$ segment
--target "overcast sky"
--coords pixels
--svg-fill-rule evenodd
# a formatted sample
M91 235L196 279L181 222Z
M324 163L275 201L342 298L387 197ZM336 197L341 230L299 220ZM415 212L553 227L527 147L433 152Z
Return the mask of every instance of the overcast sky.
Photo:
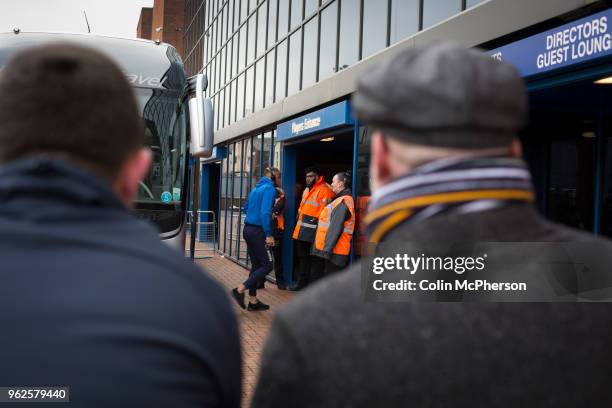
M12 31L17 26L23 31L37 31L83 33L88 31L82 11L86 11L92 33L126 37L136 37L136 29L140 13L141 7L152 7L154 0L0 0L0 32Z

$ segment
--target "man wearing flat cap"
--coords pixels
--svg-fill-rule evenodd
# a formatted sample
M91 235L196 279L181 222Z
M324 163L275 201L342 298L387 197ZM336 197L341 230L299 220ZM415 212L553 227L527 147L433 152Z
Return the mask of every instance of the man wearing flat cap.
M460 302L442 295L391 302L367 296L367 261L315 286L277 313L265 347L253 407L359 407L486 406L505 407L528 406L610 406L609 378L612 371L612 309L608 303L576 303L585 284L571 263L560 262L561 267L569 265L573 274L556 276L556 291L574 300L563 304L542 298L540 303L485 301ZM440 243L527 243L527 250L536 244L580 244L596 248L599 254L612 254L611 243L546 221L535 212L529 171L522 158L517 133L527 120L526 90L515 69L478 51L447 43L406 49L360 78L353 99L355 114L372 129L370 175L373 194L366 219L370 241L374 242L376 256L393 257L414 242L436 245ZM550 277L559 271L540 268L534 260L501 250L497 264L507 276ZM423 269L415 276L436 278ZM611 255L602 255L609 266Z

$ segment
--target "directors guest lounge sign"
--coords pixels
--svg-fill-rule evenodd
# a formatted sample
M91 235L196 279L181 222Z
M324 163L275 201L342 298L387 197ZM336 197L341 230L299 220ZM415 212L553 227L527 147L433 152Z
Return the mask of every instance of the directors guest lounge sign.
M523 76L528 76L545 72L555 69L609 55L612 53L612 36L611 32L612 16L612 9L610 9L593 15L504 46L487 52L494 58L514 64Z

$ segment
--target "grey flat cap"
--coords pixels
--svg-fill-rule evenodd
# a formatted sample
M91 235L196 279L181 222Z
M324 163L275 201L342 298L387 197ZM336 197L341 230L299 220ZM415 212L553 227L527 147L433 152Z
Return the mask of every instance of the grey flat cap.
M522 79L511 65L493 59L480 51L465 48L455 44L446 42L407 49L363 75L358 81L357 90L353 97L353 108L358 119L395 138L416 144L457 148L483 148L507 145L525 123L527 112L526 90Z

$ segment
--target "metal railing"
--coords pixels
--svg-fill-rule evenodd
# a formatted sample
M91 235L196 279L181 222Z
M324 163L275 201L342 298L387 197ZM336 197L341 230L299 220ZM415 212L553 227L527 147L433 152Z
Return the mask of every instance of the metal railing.
M194 255L195 259L210 258L215 255L216 247L216 218L213 211L198 211L198 216L196 222L196 237ZM190 256L191 244L191 227L193 220L193 211L187 211L186 238L186 256Z

